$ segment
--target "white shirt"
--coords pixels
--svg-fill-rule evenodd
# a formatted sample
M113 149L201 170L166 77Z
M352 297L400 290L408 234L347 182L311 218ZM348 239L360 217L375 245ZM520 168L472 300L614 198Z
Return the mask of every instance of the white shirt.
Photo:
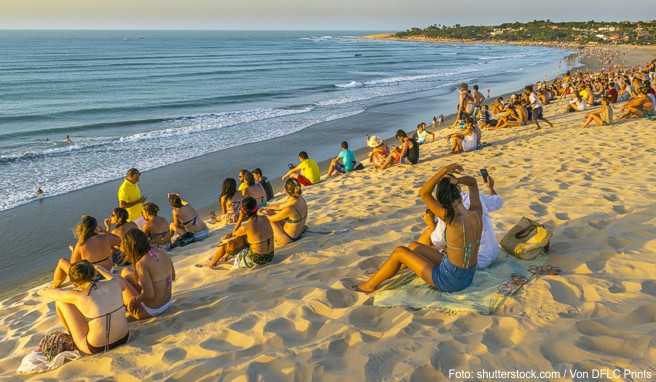
M535 92L531 92L529 96L529 100L533 109L537 109L541 107L543 106L539 100L539 97L537 96Z
M487 267L498 257L500 250L489 213L497 210L501 208L503 204L503 199L498 195L488 195L481 193L479 195L482 207L482 212L483 229L478 254L478 259L477 268L482 269ZM437 217L437 224L435 229L431 235L431 241L435 247L445 247L445 239L446 223ZM468 192L461 192L462 201L464 208L469 208L470 202Z

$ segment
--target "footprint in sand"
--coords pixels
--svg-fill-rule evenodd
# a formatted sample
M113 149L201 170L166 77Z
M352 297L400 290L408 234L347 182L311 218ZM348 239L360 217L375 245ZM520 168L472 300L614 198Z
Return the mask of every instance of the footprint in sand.
M340 309L350 307L358 300L354 293L346 290L336 289L329 289L326 293L326 298L329 304L334 308Z
M559 188L562 190L564 190L570 188L570 184L565 182L562 182L559 184Z
M543 203L548 203L552 201L554 197L547 195L539 198L539 201Z
M187 353L184 349L175 347L177 348L170 349L165 352L162 357L162 361L169 364L172 364L182 360L186 357Z
M642 283L641 288L641 292L654 296L656 296L656 281L651 280L647 280Z
M556 218L560 220L569 220L569 217L567 213L564 213L559 212L555 213Z
M604 195L603 197L607 200L612 202L620 200L619 199L619 197L615 194L610 194L608 195Z
M623 205L615 205L614 207L613 205L613 209L616 213L621 214L626 214L627 212L627 211Z
M611 223L611 221L610 220L601 218L602 219L593 219L588 222L589 225L599 230L603 229Z
M535 213L537 217L541 217L545 215L546 215L547 211L546 207L543 205L539 203L534 202L529 205L529 208Z

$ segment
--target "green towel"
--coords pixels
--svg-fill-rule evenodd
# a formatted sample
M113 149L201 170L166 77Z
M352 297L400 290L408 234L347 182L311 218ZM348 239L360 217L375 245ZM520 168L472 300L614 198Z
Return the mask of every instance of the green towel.
M483 314L491 314L506 300L497 291L500 285L505 281L510 279L512 273L524 274L529 279L531 275L528 271L528 267L532 265L542 265L546 263L547 256L541 256L531 261L519 260L503 252L496 261L489 267L483 270L477 270L472 285L462 291L454 293L447 293L441 292L428 285L411 271L406 268L393 278L387 282L377 291L373 295L373 305L382 307L403 306L414 309L437 309L448 313L463 311L477 312Z

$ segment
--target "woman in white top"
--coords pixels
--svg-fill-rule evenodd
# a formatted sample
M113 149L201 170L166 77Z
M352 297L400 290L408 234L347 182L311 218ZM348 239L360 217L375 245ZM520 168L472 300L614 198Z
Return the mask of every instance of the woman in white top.
M482 207L483 230L479 247L477 269L483 269L489 266L499 255L500 249L489 213L497 210L501 208L503 204L503 199L496 192L494 188L494 181L489 175L486 184L488 186L489 194L480 193L479 195ZM425 221L428 227L411 247L415 248L420 246L440 250L445 249L445 234L446 226L445 222L431 214L427 214ZM465 192L461 192L463 206L468 209L470 205L469 193Z

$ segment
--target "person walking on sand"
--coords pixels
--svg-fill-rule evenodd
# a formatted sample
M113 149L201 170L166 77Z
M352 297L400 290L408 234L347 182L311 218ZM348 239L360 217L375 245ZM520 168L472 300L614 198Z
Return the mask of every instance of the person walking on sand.
M530 106L532 110L531 116L533 121L536 125L539 130L541 128L539 124L538 120L542 120L547 123L551 128L554 125L543 116L543 106L538 96L534 90L533 86L529 85L525 89L528 94L529 92L529 98Z
M128 221L134 221L139 227L143 226L143 221L142 214L143 204L147 199L142 195L138 183L140 180L140 174L139 170L135 168L129 169L125 178L118 190L117 195L119 207L126 209L128 212Z

